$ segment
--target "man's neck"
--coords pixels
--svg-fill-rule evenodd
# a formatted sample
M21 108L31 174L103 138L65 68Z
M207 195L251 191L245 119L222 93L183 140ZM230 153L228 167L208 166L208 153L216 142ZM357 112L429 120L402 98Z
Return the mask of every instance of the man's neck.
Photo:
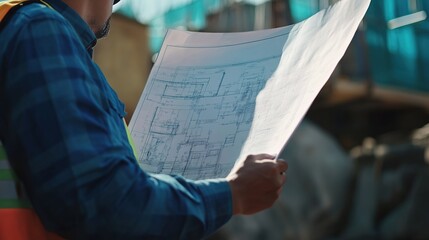
M112 8L113 2L112 0L61 0L65 3L79 14L84 21L88 24L94 33L102 29L110 17L112 12Z

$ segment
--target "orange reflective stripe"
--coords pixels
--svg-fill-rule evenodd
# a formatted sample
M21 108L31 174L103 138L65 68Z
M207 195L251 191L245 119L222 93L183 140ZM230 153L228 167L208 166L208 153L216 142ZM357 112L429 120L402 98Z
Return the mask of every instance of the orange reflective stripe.
M61 238L53 234L46 232L34 211L27 209L0 209L0 239L5 240L30 240L34 239L41 240L59 240L63 238Z

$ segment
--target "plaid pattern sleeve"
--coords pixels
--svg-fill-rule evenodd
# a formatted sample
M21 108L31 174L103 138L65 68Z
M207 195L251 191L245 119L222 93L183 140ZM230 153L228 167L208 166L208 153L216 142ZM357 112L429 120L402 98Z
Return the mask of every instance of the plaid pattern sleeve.
M59 0L47 0L57 11L35 4L28 5L19 10L0 36L0 77L0 136L12 165L25 187L33 206L48 230L54 231L70 239L199 239L213 232L232 216L231 195L228 183L222 179L202 181L187 180L178 176L154 175L142 171L136 161L129 143L122 119L124 115L124 107L108 84L103 75L91 58L91 49L95 39L88 26Z

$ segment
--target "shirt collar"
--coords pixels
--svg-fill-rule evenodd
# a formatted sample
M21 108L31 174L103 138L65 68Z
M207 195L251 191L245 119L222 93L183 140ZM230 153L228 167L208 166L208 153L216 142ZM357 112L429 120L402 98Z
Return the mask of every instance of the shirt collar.
M95 45L97 41L96 37L86 22L81 18L79 14L62 1L60 0L43 0L51 6L67 20L68 20L75 30L80 38L83 44L90 52Z

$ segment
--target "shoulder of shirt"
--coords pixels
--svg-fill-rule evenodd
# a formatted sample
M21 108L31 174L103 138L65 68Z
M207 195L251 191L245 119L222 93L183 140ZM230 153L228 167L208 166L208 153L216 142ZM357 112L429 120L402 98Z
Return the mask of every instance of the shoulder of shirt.
M40 3L32 3L21 7L15 12L13 14L0 34L0 40L3 44L0 44L0 65L2 65L4 58L1 56L10 56L10 52L14 51L16 44L18 44L17 38L24 39L24 40L29 39L27 36L32 34L26 29L31 29L37 22L38 28L48 32L55 29L49 26L55 25L65 29L71 29L73 28L68 20L55 10Z
M53 9L41 3L34 3L23 6L15 12L13 17L11 18L11 22L15 22L18 26L22 24L23 25L29 24L33 22L40 21L55 21L62 22L66 23L67 21L62 15Z

